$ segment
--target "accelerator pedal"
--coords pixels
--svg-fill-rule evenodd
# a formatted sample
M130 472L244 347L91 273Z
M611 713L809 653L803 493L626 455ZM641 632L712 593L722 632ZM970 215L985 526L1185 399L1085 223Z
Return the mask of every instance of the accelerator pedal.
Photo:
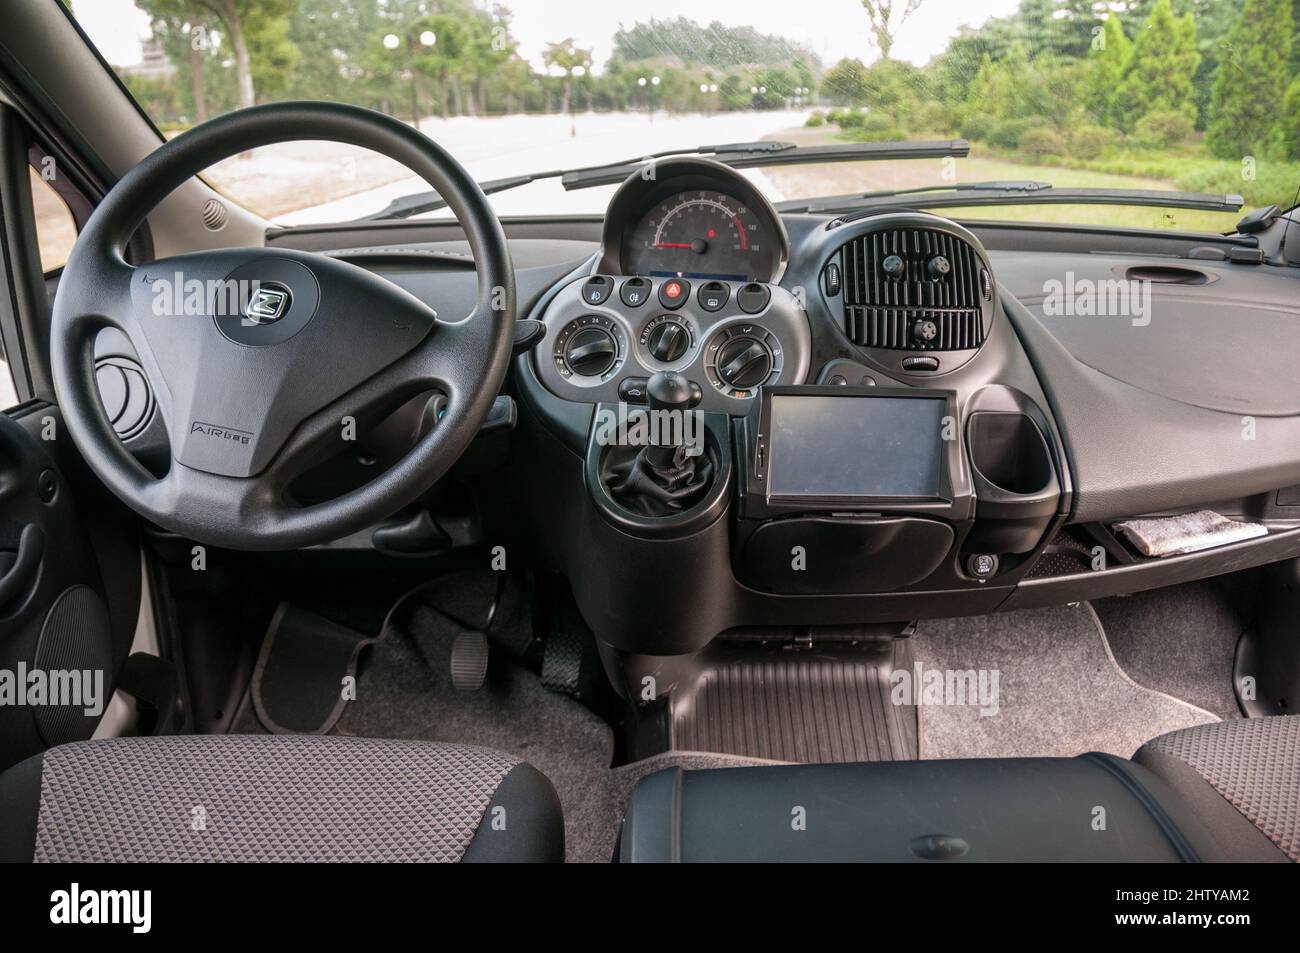
M541 681L544 688L553 692L573 696L578 694L583 652L583 644L579 634L573 626L557 625L552 629L546 642L543 658Z

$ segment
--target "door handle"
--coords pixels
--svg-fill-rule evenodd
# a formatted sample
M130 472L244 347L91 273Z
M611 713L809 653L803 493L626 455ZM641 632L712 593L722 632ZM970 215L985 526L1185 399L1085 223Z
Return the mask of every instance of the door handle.
M0 579L0 608L24 592L36 577L40 568L45 548L45 535L43 530L35 524L28 524L21 533L16 559Z

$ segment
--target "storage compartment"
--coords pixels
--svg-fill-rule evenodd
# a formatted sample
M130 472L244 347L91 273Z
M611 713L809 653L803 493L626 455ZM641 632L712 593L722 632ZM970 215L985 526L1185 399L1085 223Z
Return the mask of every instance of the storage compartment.
M971 415L967 427L967 439L977 500L976 523L965 546L968 551L999 554L1028 552L1036 546L1055 514L1060 496L1059 482L1048 444L1037 424L1026 414L1017 412L981 411Z
M770 521L758 527L745 545L743 565L746 584L773 593L804 594L876 593L896 590L925 579L938 568L954 543L954 532L945 522L911 517L873 518L833 517L809 517Z

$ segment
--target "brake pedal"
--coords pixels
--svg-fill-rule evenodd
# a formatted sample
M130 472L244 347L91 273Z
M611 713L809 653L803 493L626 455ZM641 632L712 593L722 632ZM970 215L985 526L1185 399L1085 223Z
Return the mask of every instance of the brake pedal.
M451 653L451 675L454 688L459 691L471 692L480 690L484 684L488 667L490 652L489 641L483 632L462 632L453 642Z

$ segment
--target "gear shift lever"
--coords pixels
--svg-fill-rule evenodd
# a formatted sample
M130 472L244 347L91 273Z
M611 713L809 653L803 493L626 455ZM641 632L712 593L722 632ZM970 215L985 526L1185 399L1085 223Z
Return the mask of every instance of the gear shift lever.
M702 399L702 391L698 385L677 372L661 371L650 377L647 386L648 405L654 418L658 417L657 425L652 426L650 445L645 448L645 459L651 466L661 469L680 467L686 440L688 412Z
M648 380L647 393L651 421L649 442L642 447L611 446L601 461L601 479L615 500L632 512L651 517L669 516L688 508L712 485L713 463L707 452L687 456L688 415L703 397L700 386L675 372L658 372Z

